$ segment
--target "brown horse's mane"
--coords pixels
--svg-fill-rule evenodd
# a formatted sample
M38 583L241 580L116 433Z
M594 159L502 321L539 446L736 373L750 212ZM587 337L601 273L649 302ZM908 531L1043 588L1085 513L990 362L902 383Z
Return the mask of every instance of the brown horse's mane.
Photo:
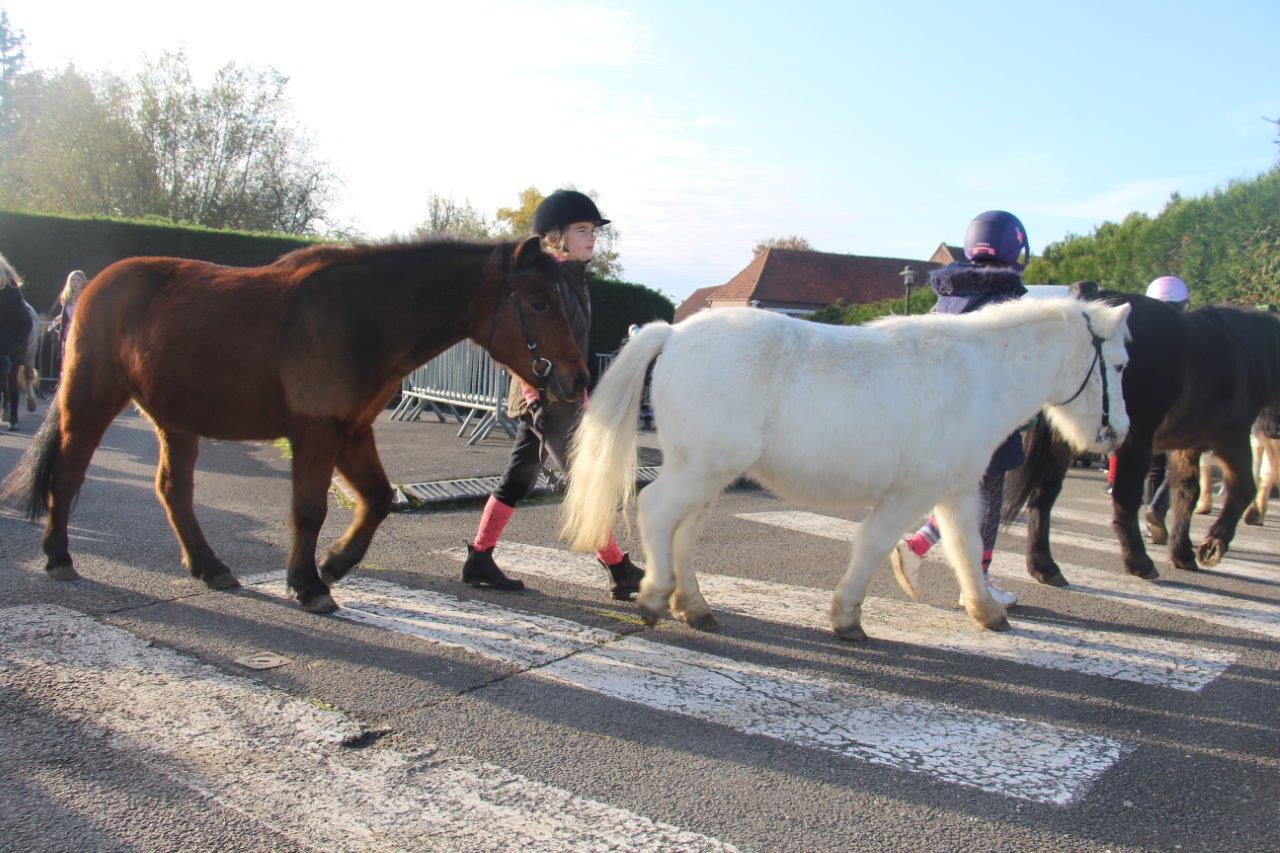
M320 269L363 262L375 256L391 254L406 254L432 248L452 248L487 253L505 245L513 245L509 241L491 240L465 240L452 237L429 237L415 240L394 239L346 244L319 244L294 250L279 257L272 265L285 271L313 273Z

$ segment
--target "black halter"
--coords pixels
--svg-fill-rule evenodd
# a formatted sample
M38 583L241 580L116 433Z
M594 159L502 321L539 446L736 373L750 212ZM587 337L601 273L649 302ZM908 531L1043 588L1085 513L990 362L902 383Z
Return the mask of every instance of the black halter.
M1079 397L1084 391L1092 377L1094 366L1098 366L1102 389L1102 402L1101 425L1097 434L1098 442L1112 442L1117 436L1110 422L1110 407L1108 379L1102 349L1105 339L1097 334L1092 327L1089 316L1086 311L1082 316L1091 337L1091 341L1094 351L1094 357L1079 387L1073 395L1063 402L1055 405L1065 406Z
M560 399L568 399L560 382L554 375L554 363L540 354L538 346L511 282L514 274L509 273L505 278L508 285L508 289L494 314L494 318L486 346L487 350L491 349L493 340L505 306L508 300L512 306L532 359L531 372L539 380L535 388L542 397L549 381L553 391Z

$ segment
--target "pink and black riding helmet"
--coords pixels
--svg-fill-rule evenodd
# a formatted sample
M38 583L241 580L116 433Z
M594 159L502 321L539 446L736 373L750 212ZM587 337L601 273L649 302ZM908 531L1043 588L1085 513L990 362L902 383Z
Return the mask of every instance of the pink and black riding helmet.
M1170 303L1185 310L1190 297L1189 288L1183 280L1175 276L1162 276L1153 280L1147 287L1146 296L1163 302Z
M983 213L973 219L966 232L964 248L966 257L972 262L1004 265L1020 270L1024 268L1030 256L1029 244L1025 228L1018 218L1012 214L1001 210L991 210Z

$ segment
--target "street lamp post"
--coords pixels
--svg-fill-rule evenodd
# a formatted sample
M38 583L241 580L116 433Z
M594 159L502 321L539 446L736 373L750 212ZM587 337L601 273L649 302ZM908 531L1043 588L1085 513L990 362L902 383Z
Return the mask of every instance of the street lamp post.
M902 277L904 284L904 315L909 315L910 311L910 288L915 282L915 271L908 265L898 274Z

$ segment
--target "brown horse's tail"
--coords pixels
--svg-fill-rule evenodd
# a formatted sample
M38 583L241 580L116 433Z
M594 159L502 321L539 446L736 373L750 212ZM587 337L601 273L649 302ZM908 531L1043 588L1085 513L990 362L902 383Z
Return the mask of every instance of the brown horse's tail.
M15 503L21 507L28 520L35 521L43 515L47 507L55 467L60 452L61 440L61 394L57 394L52 401L44 420L24 455L0 487L0 503Z

